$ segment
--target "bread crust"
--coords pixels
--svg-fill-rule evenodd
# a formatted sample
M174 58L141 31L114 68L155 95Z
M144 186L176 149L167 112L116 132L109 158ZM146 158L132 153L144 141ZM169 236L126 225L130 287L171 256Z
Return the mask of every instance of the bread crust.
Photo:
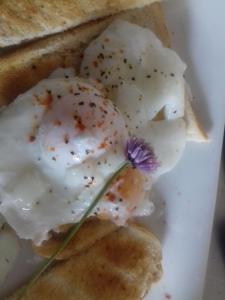
M149 290L152 284L160 279L162 275L162 271L161 260L162 256L160 243L154 235L141 226L131 223L126 227L119 227L114 231L84 248L78 253L65 261L59 262L44 273L22 299L25 300L65 300L98 300L141 300ZM9 299L12 300L16 299L16 294ZM74 239L76 242L76 235Z
M31 1L25 0L4 0L0 2L0 47L18 44L22 42L31 40L55 33L63 31L99 18L111 15L127 9L146 6L158 0L95 0L94 2L91 0L52 0L48 1L42 0L35 0Z

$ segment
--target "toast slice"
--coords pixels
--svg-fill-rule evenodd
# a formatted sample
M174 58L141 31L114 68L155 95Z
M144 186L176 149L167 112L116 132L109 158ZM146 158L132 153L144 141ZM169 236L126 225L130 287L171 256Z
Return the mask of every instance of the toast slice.
M161 261L161 249L159 241L148 231L144 228L135 224L131 224L127 227L119 227L114 231L97 241L69 259L65 261L59 262L44 273L21 300L64 300L97 300L139 300L143 298L153 283L159 280L162 274ZM16 294L9 299L16 300Z
M40 37L63 31L95 19L117 13L120 11L132 8L141 7L155 2L157 0L95 0L94 2L91 0L60 0L54 1L36 0L32 1L20 0L0 1L0 47L18 44L24 41L28 41Z
M56 258L57 259L62 260L70 258L72 256L76 255L81 252L93 245L96 241L100 240L112 232L117 230L118 228L114 223L108 220L102 220L95 218L89 218L82 226L78 232L77 231L76 237L71 240L67 246ZM65 236L65 231L60 228L60 232L58 234L54 234L51 238L45 241L39 246L33 244L33 249L35 253L39 256L44 257L50 257L52 254L63 240Z
M16 98L20 94L26 91L41 80L49 76L52 71L59 67L73 67L78 71L82 58L82 54L87 44L109 25L115 18L120 18L150 29L158 36L166 47L170 47L170 41L168 32L164 21L164 17L159 3L157 3L141 8L131 9L109 17L89 23L65 32L54 35L21 47L13 52L0 56L0 106L6 105ZM200 124L191 106L190 102L187 103L186 116L188 131L188 140L198 142L203 142L207 141L207 136Z

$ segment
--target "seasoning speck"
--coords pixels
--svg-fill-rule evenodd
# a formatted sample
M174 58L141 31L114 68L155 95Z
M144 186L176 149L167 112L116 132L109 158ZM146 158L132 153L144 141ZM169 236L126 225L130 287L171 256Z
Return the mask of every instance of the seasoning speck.
M90 101L89 106L93 108L94 107L96 107L96 104L93 102L91 102Z
M36 139L37 138L33 135L29 135L28 140L30 142L34 142Z
M69 137L66 133L64 136L64 143L67 144L69 143Z

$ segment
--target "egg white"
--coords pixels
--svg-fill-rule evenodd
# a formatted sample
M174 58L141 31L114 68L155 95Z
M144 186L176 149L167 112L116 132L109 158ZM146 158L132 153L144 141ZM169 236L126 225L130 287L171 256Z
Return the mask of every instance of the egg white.
M80 72L83 77L90 77L95 79L104 85L108 96L115 102L124 116L127 123L130 134L145 138L152 146L160 163L158 170L153 174L154 178L173 169L181 157L186 143L186 125L183 119L184 115L185 91L185 83L183 77L186 67L175 51L164 47L159 39L149 30L128 22L117 19L102 34L93 41L90 44L85 50ZM160 112L163 116L163 120L155 122L155 119Z

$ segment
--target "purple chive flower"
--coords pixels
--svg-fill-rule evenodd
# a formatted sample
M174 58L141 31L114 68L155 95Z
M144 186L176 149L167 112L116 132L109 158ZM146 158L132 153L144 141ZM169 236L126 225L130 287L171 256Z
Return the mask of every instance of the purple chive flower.
M127 142L125 150L125 154L128 161L129 160L133 167L143 171L150 172L154 172L159 166L159 164L154 153L153 149L142 139L140 139L136 137L131 137Z

